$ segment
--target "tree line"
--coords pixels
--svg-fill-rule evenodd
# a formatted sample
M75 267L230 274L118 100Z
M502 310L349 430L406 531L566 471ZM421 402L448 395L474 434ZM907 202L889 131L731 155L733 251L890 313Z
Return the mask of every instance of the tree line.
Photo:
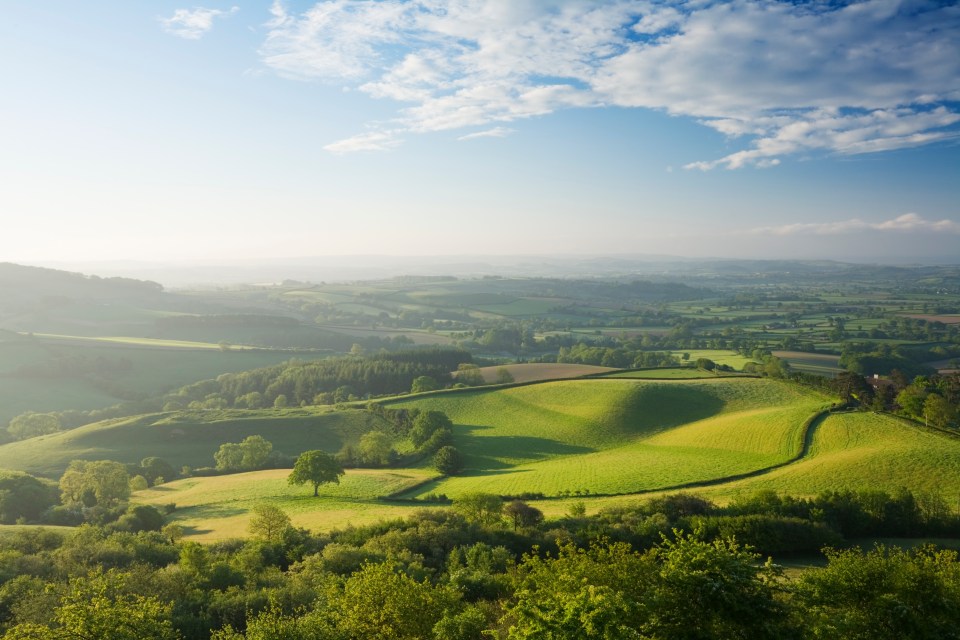
M583 503L573 504L566 516L545 522L534 506L485 494L466 494L453 502L453 508L424 510L406 518L315 534L292 526L288 515L273 505L257 505L250 521L250 537L201 545L185 539L176 524L143 530L87 524L68 532L24 528L0 538L0 631L5 639L114 638L144 640L314 640L405 639L462 640L540 638L676 638L684 640L743 638L948 638L960 626L960 561L956 552L924 547L909 551L891 548L827 550L825 565L789 579L764 554L805 553L817 543L836 547L849 535L957 535L960 522L935 494L834 491L804 500L768 491L737 499L724 508L690 494L667 495L587 516ZM314 475L305 461L303 474L291 483L331 477L326 456Z

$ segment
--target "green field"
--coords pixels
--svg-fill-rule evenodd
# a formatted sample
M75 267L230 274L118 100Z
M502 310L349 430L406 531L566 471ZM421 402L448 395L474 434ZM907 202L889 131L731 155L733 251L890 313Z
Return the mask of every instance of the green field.
M665 380L672 379L710 379L720 377L735 377L739 375L746 375L733 372L711 372L689 367L684 368L661 368L619 372L608 374L603 377L610 378L639 379L661 379Z
M41 339L63 341L70 343L106 343L145 347L153 347L173 349L199 349L222 350L221 346L217 343L167 339L124 336L83 336L41 333L34 333L33 337ZM243 350L256 348L246 345L230 345L229 349Z
M323 408L245 411L235 410L162 413L100 422L68 431L11 443L0 446L0 468L14 469L49 477L58 477L72 459L100 460L107 459L133 464L148 456L159 456L178 468L184 465L192 467L214 466L213 455L223 442L238 442L250 435L261 435L273 444L276 451L295 456L305 450L316 449L336 452L347 442L356 442L361 434L377 426L385 426L381 418L362 410L333 411Z
M710 491L717 495L730 495L735 492L771 489L794 495L813 495L822 491L841 488L859 489L866 488L893 491L903 487L916 491L940 492L953 503L960 497L960 437L932 430L892 416L869 413L831 414L815 431L809 456L797 463L773 471L763 476L739 481Z
M734 351L718 349L694 349L690 350L678 350L670 351L670 354L678 358L682 358L685 353L689 355L688 362L695 363L697 359L704 358L711 360L719 365L726 365L731 367L736 370L742 369L745 364L753 361L751 357L744 356Z
M537 491L549 496L578 492L607 494L632 493L749 472L786 461L800 451L805 420L830 402L825 396L773 381L754 379L723 379L662 382L606 379L566 381L497 390L444 394L390 405L445 411L454 421L454 444L465 454L467 471L459 476L438 480L411 494L444 493L452 497L472 490L508 495Z
M161 506L175 502L176 508L171 521L183 526L187 534L198 540L210 540L246 536L250 510L258 503L268 502L281 508L290 515L294 525L316 530L328 530L332 528L374 523L386 517L400 517L408 515L422 506L384 502L378 498L421 483L432 475L429 471L404 469L370 470L349 470L338 484L321 485L318 497L314 497L310 486L291 486L286 482L291 470L279 469L213 477L183 479L136 493L132 499L137 502Z
M827 377L836 377L842 370L839 365L839 356L835 355L792 351L772 351L773 355L786 361L792 370L804 372Z
M71 409L89 410L113 405L132 394L156 396L174 388L229 372L237 372L282 363L294 355L287 351L196 349L148 347L94 340L82 341L51 340L35 338L0 342L0 428L15 416L26 411L44 412ZM56 367L57 363L81 360L94 363L97 359L127 363L128 369L106 378L107 385L97 385L88 376L74 375L70 377L18 375L19 368L39 365Z

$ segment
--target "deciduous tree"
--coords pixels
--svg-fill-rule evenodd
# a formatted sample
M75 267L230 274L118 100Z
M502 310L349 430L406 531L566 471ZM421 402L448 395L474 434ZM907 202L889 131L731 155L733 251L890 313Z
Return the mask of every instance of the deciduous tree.
M345 475L342 465L333 457L321 450L311 450L303 453L298 457L293 470L288 478L288 483L292 485L312 484L314 489L314 496L318 496L318 488L321 484L328 483L338 484L340 476Z
M62 497L64 503L81 503L87 506L110 506L128 498L130 494L129 477L125 466L119 462L109 461L92 461L74 460L68 466L59 483Z

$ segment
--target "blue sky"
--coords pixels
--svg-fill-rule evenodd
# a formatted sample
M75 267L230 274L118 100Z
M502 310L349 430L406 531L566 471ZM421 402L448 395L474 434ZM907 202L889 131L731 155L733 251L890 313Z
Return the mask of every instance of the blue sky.
M684 2L553 0L360 0L180 3L165 0L106 2L24 1L6 3L1 23L0 94L0 259L32 263L56 260L234 260L337 255L665 254L687 256L865 259L960 255L960 8L937 2Z

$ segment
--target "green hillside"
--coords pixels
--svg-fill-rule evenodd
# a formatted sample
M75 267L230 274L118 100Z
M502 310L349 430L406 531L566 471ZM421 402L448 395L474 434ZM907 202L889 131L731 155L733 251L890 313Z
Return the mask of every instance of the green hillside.
M394 403L390 406L442 410L454 421L454 444L465 454L467 470L463 474L427 485L410 496L441 492L453 497L466 492L482 491L508 495L537 492L552 496L570 493L601 494L629 493L704 481L750 472L787 461L801 452L806 420L830 403L829 397L776 381L756 379L721 379L680 381L590 380L564 381L496 390L443 395Z
M336 452L347 442L354 442L363 433L377 426L385 426L381 418L362 410L333 411L325 408L249 411L235 410L152 414L130 418L104 421L67 431L0 446L0 468L7 468L57 478L72 459L108 459L128 463L138 462L146 456L159 456L178 468L184 465L195 467L214 465L213 455L223 442L238 442L250 435L261 435L273 444L275 450L292 456L310 448Z
M328 530L332 528L373 523L385 518L405 516L424 506L384 503L378 497L411 487L430 477L430 472L422 470L358 469L348 470L339 483L321 485L318 497L314 497L309 487L288 485L289 470L277 469L212 477L183 479L139 492L133 496L133 501L160 506L171 503L176 503L175 519L194 539L209 540L245 536L250 510L258 503L268 502L281 508L290 515L294 525L317 530Z
M952 502L960 496L960 437L944 432L934 431L892 416L869 413L830 414L816 429L809 455L801 461L761 476L731 483L710 492L720 496L763 489L770 489L793 495L814 495L822 491L841 488L895 491L903 487L916 491L939 492Z

